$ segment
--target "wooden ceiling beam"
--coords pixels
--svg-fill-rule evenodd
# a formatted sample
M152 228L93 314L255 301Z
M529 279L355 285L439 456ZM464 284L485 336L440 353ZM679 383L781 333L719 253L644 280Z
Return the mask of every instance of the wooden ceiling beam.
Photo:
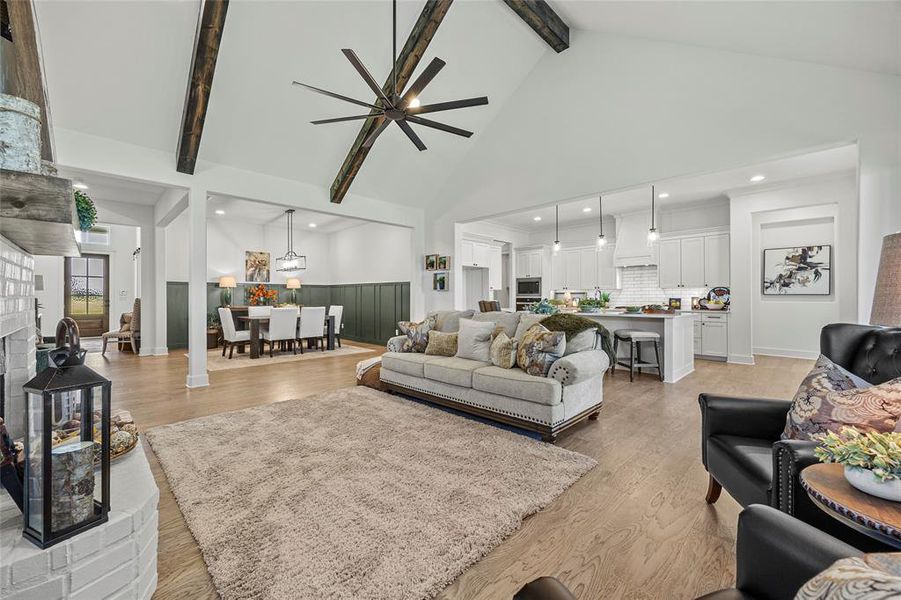
M454 0L427 0L425 5L398 57L396 65L398 94L403 91L410 79L453 1ZM352 146L330 188L330 197L332 203L341 203L371 148L364 147L364 142L374 130L382 124L384 117L378 116L366 120ZM390 72L382 89L389 98L394 91ZM381 106L381 102L376 100L376 104Z
M181 131L177 151L177 171L188 174L194 173L203 131L206 113L208 108L213 79L225 21L229 0L204 0L196 32L191 72L186 95Z
M34 6L32 0L13 0L6 2L9 21L9 28L15 55L15 70L13 94L36 104L41 109L41 126L42 160L53 162L53 150L49 109L45 82L43 74L38 34L35 22Z
M566 50L569 46L569 27L557 14L545 0L503 0L507 5L521 18L548 44L558 53Z

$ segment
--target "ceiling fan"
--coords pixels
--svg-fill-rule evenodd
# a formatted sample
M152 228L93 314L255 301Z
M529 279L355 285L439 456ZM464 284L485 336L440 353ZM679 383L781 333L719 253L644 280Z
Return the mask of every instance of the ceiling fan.
M436 57L402 95L397 88L396 62L397 20L396 0L393 0L392 87L390 94L386 94L359 59L352 49L341 49L343 53L375 94L380 105L359 100L295 81L291 83L321 94L372 109L369 114L310 121L314 125L366 119L381 116L385 117L381 124L375 128L363 143L364 147L370 147L391 122L395 122L420 151L425 150L425 145L409 124L413 123L469 138L473 132L417 116L419 115L455 109L488 104L487 96L423 105L419 103L419 96L423 90L447 63Z

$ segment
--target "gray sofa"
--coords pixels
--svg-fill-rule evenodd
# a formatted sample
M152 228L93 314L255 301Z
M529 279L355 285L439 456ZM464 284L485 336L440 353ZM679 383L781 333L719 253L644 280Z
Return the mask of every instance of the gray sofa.
M529 375L519 368L505 369L488 363L456 357L446 357L400 352L405 336L393 337L388 343L388 352L382 355L381 378L389 390L539 433L544 441L553 442L561 431L586 418L596 419L602 403L603 376L609 366L607 354L600 351L595 331L584 331L567 342L565 354L552 365L547 377ZM459 318L470 318L480 321L492 321L504 326L511 337L520 336L537 317L526 313L475 313L471 311L445 311L435 313L438 331L453 332L459 330Z

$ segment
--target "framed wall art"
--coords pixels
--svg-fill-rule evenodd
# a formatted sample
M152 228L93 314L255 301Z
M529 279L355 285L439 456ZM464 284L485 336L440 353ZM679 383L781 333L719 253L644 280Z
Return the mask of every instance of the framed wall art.
M245 251L245 282L259 282L266 283L270 282L270 270L271 266L270 259L270 253L263 251Z
M816 245L781 248L764 249L762 260L762 292L764 296L787 295L830 295L832 291L832 245Z

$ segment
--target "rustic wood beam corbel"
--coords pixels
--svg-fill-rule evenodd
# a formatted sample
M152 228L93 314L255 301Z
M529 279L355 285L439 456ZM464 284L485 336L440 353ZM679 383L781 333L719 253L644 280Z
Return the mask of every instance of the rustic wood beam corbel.
M557 14L545 0L503 0L507 5L521 18L548 44L558 53L569 48L569 27Z
M180 137L177 152L177 171L188 174L194 173L213 81L229 0L203 0L195 40L191 71L186 96Z

